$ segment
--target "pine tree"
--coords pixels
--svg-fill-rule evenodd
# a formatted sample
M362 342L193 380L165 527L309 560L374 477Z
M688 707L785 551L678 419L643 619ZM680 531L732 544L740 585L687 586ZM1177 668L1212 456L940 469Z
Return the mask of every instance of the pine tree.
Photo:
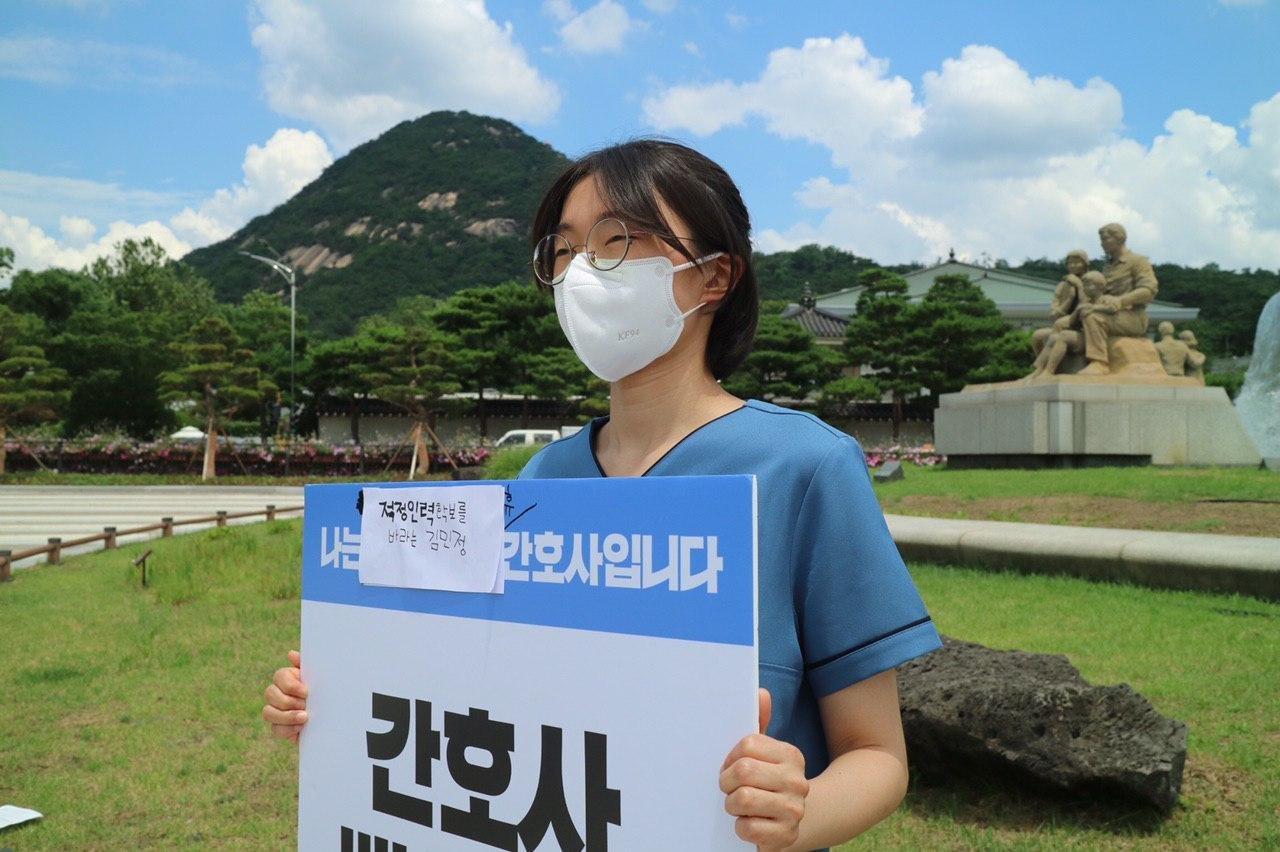
M6 457L4 445L10 428L20 423L52 419L67 401L66 372L50 365L42 348L34 343L41 338L42 325L37 318L16 312L0 304L0 474L4 474Z
M163 399L170 402L194 404L205 422L206 442L201 479L208 480L216 477L217 435L221 426L246 407L260 401L264 394L275 393L275 386L262 378L252 351L241 346L239 337L229 323L219 315L202 319L193 329L186 341L171 344L169 350L178 365L160 376Z
M862 273L857 281L862 289L846 331L844 350L850 363L869 366L874 372L865 377L874 381L881 391L891 393L893 402L893 435L895 442L900 434L905 399L918 393L921 387L917 364L919 357L912 347L913 309L907 295L908 284L902 276L882 269L872 269Z
M410 470L410 478L428 470L429 460L424 434L431 431L431 424L442 405L441 396L458 391L460 384L455 380L457 340L443 332L431 322L429 299L410 299L404 301L390 317L375 317L364 322L357 336L367 338L371 363L366 379L374 396L405 411L413 421L412 440L416 459Z

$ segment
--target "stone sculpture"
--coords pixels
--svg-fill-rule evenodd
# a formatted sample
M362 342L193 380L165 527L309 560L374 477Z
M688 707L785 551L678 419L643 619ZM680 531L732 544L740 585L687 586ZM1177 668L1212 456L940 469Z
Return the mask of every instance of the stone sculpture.
M1145 338L1148 325L1145 305L1154 299L1158 289L1158 282L1148 259L1129 250L1126 245L1127 234L1123 226L1117 223L1110 223L1099 228L1100 244L1107 258L1103 271L1106 282L1106 291L1098 300L1094 309L1083 319L1083 332L1085 339L1085 356L1089 363L1080 371L1080 375L1106 375L1112 372L1110 340L1116 337Z
M1083 250L1076 249L1069 252L1064 261L1068 272L1057 285L1051 302L1050 317L1055 325L1035 330L1032 337L1032 346L1037 358L1037 373L1041 364L1040 357L1050 337L1058 330L1057 322L1063 318L1070 316L1080 298L1082 279L1089 267L1088 254Z
M1035 467L1143 463L1162 465L1211 464L1257 466L1262 459L1223 388L1204 386L1205 355L1197 349L1194 335L1162 323L1160 348L1147 336L1149 308L1159 286L1150 260L1127 249L1125 228L1112 222L1098 230L1106 261L1101 272L1089 271L1087 254L1075 250L1066 257L1067 273L1054 289L1050 311L1053 325L1034 332L1035 367L1029 375L1014 381L966 385L961 392L941 394L934 421L935 444L953 467ZM1240 408L1263 420L1262 433L1280 436L1274 374L1261 395L1253 391L1262 384L1246 379ZM1266 326L1272 360L1280 351L1280 300L1270 302L1259 328ZM1251 366L1249 377L1262 378L1268 374Z
M1026 378L1032 380L1042 375L1051 375L1057 373L1067 353L1080 354L1086 349L1081 331L1084 318L1095 309L1096 302L1105 291L1106 282L1102 272L1088 271L1079 280L1078 297L1072 310L1068 313L1057 318L1042 346L1037 358L1034 371Z
M1189 350L1183 375L1196 379L1202 384L1204 383L1204 365L1207 359L1206 355L1198 350L1198 343L1193 332L1189 329L1185 329L1178 334L1179 339L1185 343Z
M1172 376L1184 376L1191 351L1188 345L1182 340L1174 336L1174 327L1171 322L1166 321L1159 323L1158 330L1161 339L1155 343L1156 348L1160 355L1162 365L1167 373Z

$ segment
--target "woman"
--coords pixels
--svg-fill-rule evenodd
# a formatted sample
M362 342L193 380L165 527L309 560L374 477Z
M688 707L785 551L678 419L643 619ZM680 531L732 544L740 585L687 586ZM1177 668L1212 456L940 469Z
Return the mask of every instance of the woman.
M749 217L735 184L719 166L691 149L668 141L640 140L595 151L569 165L546 193L533 222L534 267L540 286L552 290L562 328L584 365L611 384L610 415L540 451L521 472L520 478L729 474L755 474L758 482L761 733L746 737L725 758L719 781L739 836L765 850L812 849L844 842L892 813L906 792L907 770L894 667L940 646L939 638L893 544L868 479L862 451L855 440L812 416L754 400L742 401L719 387L750 353L760 305L752 264ZM305 696L295 651L268 689L264 716L277 735L295 740L305 719Z

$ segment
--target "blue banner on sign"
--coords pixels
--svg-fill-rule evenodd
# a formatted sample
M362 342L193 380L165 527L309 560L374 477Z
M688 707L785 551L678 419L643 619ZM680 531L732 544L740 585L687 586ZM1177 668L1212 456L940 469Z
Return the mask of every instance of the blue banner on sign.
M732 476L527 480L504 482L370 483L379 488L445 489L462 485L490 484L505 487L503 561L505 592L498 595L363 585L359 579L362 486L358 484L309 485L305 490L303 562L303 598L307 600L487 620L751 646L755 636L756 537L754 476Z

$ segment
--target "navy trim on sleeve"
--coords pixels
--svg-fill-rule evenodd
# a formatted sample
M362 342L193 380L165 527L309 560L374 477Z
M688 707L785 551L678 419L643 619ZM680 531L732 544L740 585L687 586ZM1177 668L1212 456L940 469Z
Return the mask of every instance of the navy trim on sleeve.
M910 623L876 636L850 648L814 662L805 664L805 670L810 671L820 668L841 658L857 652L891 636L908 630L931 621L931 616L927 616Z

